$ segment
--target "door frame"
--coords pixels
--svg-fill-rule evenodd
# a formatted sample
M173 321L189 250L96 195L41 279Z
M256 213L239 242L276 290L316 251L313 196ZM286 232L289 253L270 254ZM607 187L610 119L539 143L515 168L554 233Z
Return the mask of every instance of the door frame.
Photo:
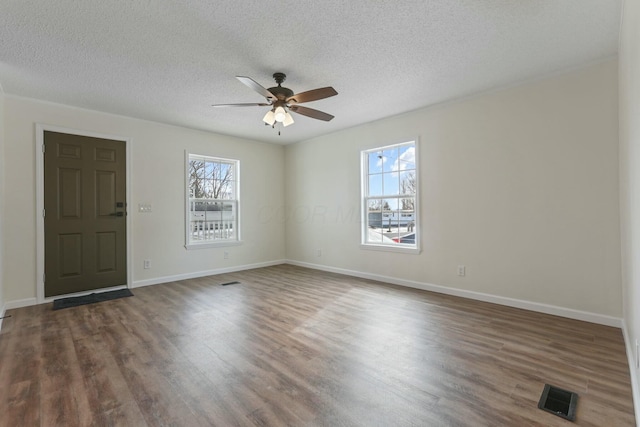
M126 201L127 211L126 219L127 281L126 285L100 289L100 291L106 291L132 287L132 225L132 216L128 214L131 207L131 148L132 138L114 135L57 126L40 123L36 123L35 135L36 187L36 295L38 304L49 302L62 296L45 298L44 280L45 266L45 232L43 210L44 212L44 157L43 148L45 131L49 131L105 139L124 141L126 158L125 164L126 172ZM71 294L67 296L78 296L85 295L95 292L94 290Z

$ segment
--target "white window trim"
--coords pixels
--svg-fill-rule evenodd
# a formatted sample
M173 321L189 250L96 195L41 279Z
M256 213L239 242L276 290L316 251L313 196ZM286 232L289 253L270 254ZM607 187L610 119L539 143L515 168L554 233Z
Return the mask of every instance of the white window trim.
M185 149L185 154L184 163L185 167L184 171L185 185L185 216L184 220L185 230L185 243L184 247L188 250L235 246L241 245L243 243L241 239L241 219L240 168L240 161L237 159L230 159L217 156L192 153ZM225 162L234 163L237 183L235 188L236 194L235 200L236 204L236 228L236 239L227 239L216 241L207 241L200 243L190 243L189 238L190 229L189 225L190 211L190 199L189 176L188 176L190 156L198 156L216 159Z
M378 145L360 150L361 207L361 237L360 248L366 250L403 253L413 254L417 254L421 253L421 236L422 220L420 214L420 179L419 140L418 136L413 138L407 138L396 142L381 146ZM368 234L368 209L367 202L370 197L368 195L368 179L364 178L368 175L368 161L366 158L369 152L374 151L382 150L406 143L410 143L414 142L415 152L415 170L417 187L416 189L414 215L417 220L415 229L416 239L415 246L410 247L395 245L372 243L366 243L366 237Z

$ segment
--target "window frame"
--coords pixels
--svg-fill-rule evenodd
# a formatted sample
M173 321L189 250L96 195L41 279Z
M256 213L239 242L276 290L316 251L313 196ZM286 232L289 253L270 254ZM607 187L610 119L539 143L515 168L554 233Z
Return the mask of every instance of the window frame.
M419 137L402 139L398 142L368 148L360 150L361 171L360 175L361 183L361 238L360 245L361 249L414 254L419 254L421 251L421 221L419 212L420 202L419 156ZM370 200L390 198L401 199L403 194L393 194L369 195L369 153L387 150L409 144L413 144L415 161L415 194L413 195L414 201L414 222L415 242L413 245L396 243L391 244L380 242L368 242L369 228L369 213L368 209ZM403 215L401 209L396 211ZM384 175L384 168L381 174Z
M240 161L236 159L232 159L208 155L198 154L185 150L185 168L184 172L185 182L185 248L188 250L220 247L240 245L242 243L241 236L241 226ZM230 203L235 205L235 237L215 240L191 241L191 211L190 209L191 201L194 200L214 200L221 203ZM233 193L236 197L232 199L197 199L191 197L189 170L191 160L196 158L212 162L232 164L234 171L234 184Z

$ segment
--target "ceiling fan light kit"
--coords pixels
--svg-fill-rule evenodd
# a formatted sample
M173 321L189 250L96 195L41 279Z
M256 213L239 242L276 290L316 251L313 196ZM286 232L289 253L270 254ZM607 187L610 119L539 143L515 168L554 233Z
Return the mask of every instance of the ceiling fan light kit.
M291 89L280 86L286 80L286 74L279 72L277 72L272 75L278 85L267 89L249 77L241 76L235 77L241 82L261 95L265 97L268 103L217 104L212 106L218 107L259 106L268 106L272 108L263 116L263 121L274 128L276 123L281 123L285 127L294 123L294 119L290 113L290 111L312 118L325 121L329 121L335 117L321 111L297 105L302 103L315 101L337 95L337 91L331 87L320 88L295 94Z
M285 109L281 106L277 106L274 112L275 116L275 120L278 122L283 122L286 114Z
M265 115L263 119L264 122L269 125L272 126L274 125L276 121L275 119L275 115L273 110L269 110Z
M294 122L293 118L289 112L286 112L283 122L283 126L286 127L294 123Z

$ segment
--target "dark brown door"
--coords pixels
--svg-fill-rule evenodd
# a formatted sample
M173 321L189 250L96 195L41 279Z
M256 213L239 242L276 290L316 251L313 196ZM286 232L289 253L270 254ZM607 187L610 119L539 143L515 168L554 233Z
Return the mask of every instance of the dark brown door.
M45 296L47 297L122 285L127 283L126 246L126 159L125 142L55 132L44 131L45 153L44 158L45 254Z

